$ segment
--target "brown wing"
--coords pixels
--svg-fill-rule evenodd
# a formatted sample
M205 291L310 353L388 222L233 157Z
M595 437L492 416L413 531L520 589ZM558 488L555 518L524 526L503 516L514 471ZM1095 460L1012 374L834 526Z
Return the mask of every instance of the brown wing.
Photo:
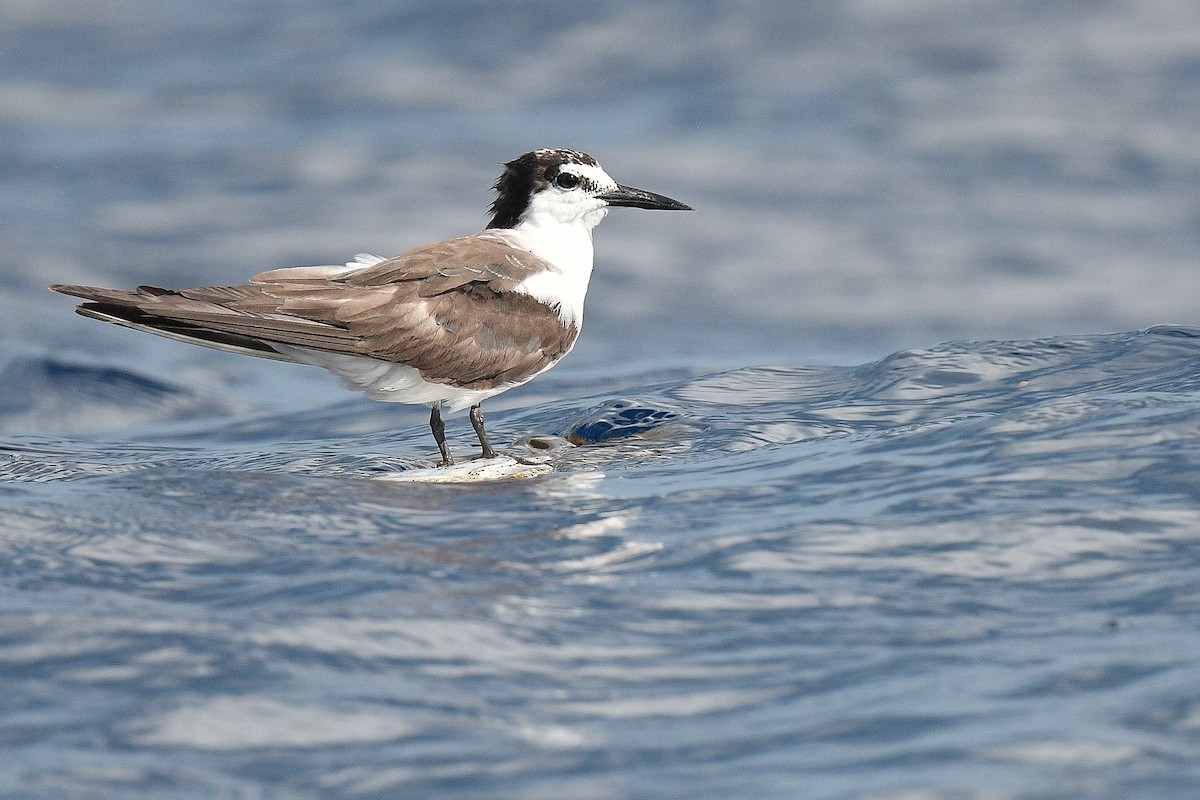
M144 330L255 355L280 355L271 345L292 345L401 363L417 368L426 380L474 388L488 388L525 379L566 354L578 332L574 325L563 327L554 309L512 289L523 279L550 266L537 257L485 234L426 246L363 269L332 277L327 270L289 269L257 275L251 285L170 290L142 287L133 292L78 286L53 286L54 290L91 300L79 307L80 313Z
M529 251L514 248L496 234L486 232L476 235L427 245L346 275L341 280L348 285L370 287L414 281L421 282L420 296L429 297L471 282L483 282L496 293L510 291L525 278L549 268L549 264Z

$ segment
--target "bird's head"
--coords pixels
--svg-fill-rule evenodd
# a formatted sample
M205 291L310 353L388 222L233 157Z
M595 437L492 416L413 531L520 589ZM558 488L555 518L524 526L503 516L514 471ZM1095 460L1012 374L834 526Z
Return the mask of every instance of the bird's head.
M610 207L621 206L662 210L692 210L688 206L666 196L616 183L590 155L567 149L543 149L527 153L508 163L495 186L498 195L491 207L492 218L487 228L517 228L524 223L540 226L547 224L582 225L589 230L601 221Z

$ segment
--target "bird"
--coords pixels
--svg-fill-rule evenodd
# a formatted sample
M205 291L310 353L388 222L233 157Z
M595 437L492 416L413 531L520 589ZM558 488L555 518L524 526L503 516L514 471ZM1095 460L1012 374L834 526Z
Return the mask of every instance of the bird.
M85 300L74 309L82 316L194 344L239 354L323 367L375 400L431 406L429 425L445 467L455 463L444 433L443 403L451 413L467 408L484 459L498 456L485 431L481 402L527 382L556 364L573 348L582 327L585 297L595 258L591 233L613 207L691 211L691 207L666 196L616 183L592 156L572 149L546 148L528 152L504 164L486 227L480 233L420 246L388 259L363 253L344 265L281 268L259 273L245 285L170 289L142 285L131 291L55 283L50 290Z

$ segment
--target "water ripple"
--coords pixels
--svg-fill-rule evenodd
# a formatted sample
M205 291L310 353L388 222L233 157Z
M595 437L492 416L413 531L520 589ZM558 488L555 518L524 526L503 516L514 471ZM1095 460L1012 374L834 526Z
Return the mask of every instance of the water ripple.
M1195 651L1183 634L1196 612L1200 517L1200 338L1187 328L1025 342L955 343L855 367L770 367L644 382L615 399L601 394L491 415L495 440L550 460L555 472L523 480L462 485L396 484L374 476L430 463L424 421L388 432L368 407L351 407L158 427L153 435L9 436L0 455L0 571L11 590L0 614L0 660L11 689L5 739L22 752L40 753L38 742L98 737L144 759L25 763L24 785L77 786L89 780L135 792L160 783L221 791L207 764L286 765L298 784L381 797L489 776L580 775L652 762L686 770L767 757L837 775L873 773L892 763L960 764L972 769L1123 771L1147 753L1130 730L1151 730L1185 759L1200 757L1193 740ZM156 752L187 764L189 778L155 771ZM1087 717L1087 737L1059 722Z

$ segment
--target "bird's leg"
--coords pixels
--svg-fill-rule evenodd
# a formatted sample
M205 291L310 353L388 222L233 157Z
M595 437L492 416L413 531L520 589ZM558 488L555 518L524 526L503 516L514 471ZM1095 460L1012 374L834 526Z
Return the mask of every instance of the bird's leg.
M454 460L450 452L445 436L445 427L440 412L441 403L439 402L432 405L430 420L430 426L434 437L442 457L442 460L438 466L450 466L454 464Z
M470 408L469 416L470 420L480 442L482 449L482 457L487 458L494 458L498 455L493 448L485 432L483 416L479 403Z

